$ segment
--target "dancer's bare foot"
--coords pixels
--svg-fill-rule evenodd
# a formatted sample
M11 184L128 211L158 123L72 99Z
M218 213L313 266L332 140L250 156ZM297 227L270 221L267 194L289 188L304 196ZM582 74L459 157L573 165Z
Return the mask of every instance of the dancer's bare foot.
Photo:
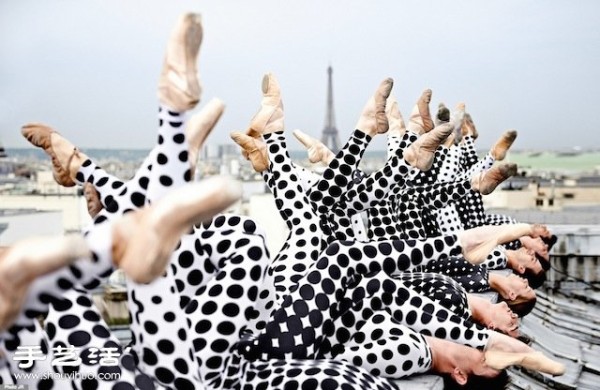
M358 121L355 128L363 132L368 135L373 136L387 132L389 128L389 123L385 111L387 100L391 92L393 85L393 81L390 77L381 82L374 95L368 100Z
M308 158L311 163L316 163L321 162L326 165L327 165L335 158L335 154L320 141L308 135L297 129L293 131L293 134L300 143L302 143L305 148L307 148Z
M515 140L517 136L517 131L513 130L509 130L504 133L500 138L492 147L490 151L491 156L496 160L500 161L504 159L508 150Z
M170 36L167 47L163 66L158 85L158 93L159 101L170 109L179 112L184 112L196 106L200 99L201 89L198 77L197 60L203 33L200 14L186 13L179 18Z
M79 258L88 258L92 255L82 235L70 235L62 237L42 238L30 238L22 240L0 252L0 313L0 332L10 327L20 312L30 284L38 277L57 270L72 263Z
M486 171L480 172L474 175L471 180L471 186L473 190L477 191L483 195L487 195L493 192L497 186L510 177L515 175L517 172L517 165L512 163L506 163L497 165Z
M246 134L239 132L232 132L230 135L234 142L238 144L242 149L242 154L246 159L250 161L253 168L256 172L261 173L267 169L269 165L269 160L266 145L261 139L252 137Z
M453 123L446 123L437 127L431 131L421 136L407 148L404 154L404 159L412 166L417 168L422 171L426 171L430 169L433 163L435 151L438 147L453 131Z
M112 255L114 264L123 269L126 274L134 281L138 283L148 283L163 273L167 265L171 254L183 234L194 225L209 219L221 212L235 202L241 197L241 187L238 182L221 177L213 177L197 183L190 184L172 191L152 205L127 214L113 224L113 240Z
M400 137L404 135L406 131L406 127L401 113L398 106L398 103L394 95L391 93L387 100L385 112L388 119L389 129L388 136L392 135Z
M422 134L428 132L434 128L434 124L431 117L429 106L431 100L432 92L430 89L425 89L413 108L409 117L409 121L407 127L408 130L417 134Z
M501 370L513 365L517 365L522 367L528 369L550 374L557 376L565 374L565 366L561 363L555 361L547 357L542 353L537 351L526 353L514 353L498 351L485 351L485 360L487 365L496 369Z
M284 115L280 87L278 81L272 73L268 73L263 76L262 83L262 90L263 96L260 109L251 120L249 127L245 134L255 138L265 134L284 130Z
M214 98L199 112L193 115L189 120L186 127L185 132L189 147L189 154L188 159L191 166L191 173L193 178L199 152L206 139L222 115L225 107L224 103L220 99Z
M88 157L83 153L78 150L75 146L50 127L40 123L30 123L23 126L21 130L22 135L31 143L35 146L42 148L51 158L53 170L53 176L57 183L66 187L73 187L76 183L76 175L82 164Z
M98 192L92 183L87 182L83 184L83 194L87 204L87 208L89 215L94 219L98 213L104 208L100 200L100 197Z

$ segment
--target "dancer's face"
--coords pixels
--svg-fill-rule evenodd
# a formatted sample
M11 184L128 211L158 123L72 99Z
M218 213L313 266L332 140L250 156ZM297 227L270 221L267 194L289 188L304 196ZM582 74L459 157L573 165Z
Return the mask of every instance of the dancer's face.
M547 260L549 259L549 254L548 247L545 243L540 237L532 238L528 236L521 237L521 242L525 248L532 250L543 258Z
M515 256L517 263L517 272L522 274L529 270L536 275L544 271L541 264L535 255L535 250L523 247L515 252Z
M507 277L508 293L509 297L504 297L515 303L531 300L535 298L535 292L529 285L527 279L526 279L514 274L512 274Z
M466 384L470 376L473 376L487 378L493 378L499 375L501 371L496 370L488 366L485 361L485 354L481 351L469 348L463 355L463 358L455 362L455 365L451 373L451 377L461 386Z
M487 365L485 361L485 354L481 351L481 356L475 363L471 365L471 374L480 377L489 378L493 378L499 375L500 371L492 368Z
M492 306L493 315L492 313L493 323L494 329L499 330L507 334L512 337L517 337L519 334L518 326L519 327L518 317L510 308L506 302L500 302Z

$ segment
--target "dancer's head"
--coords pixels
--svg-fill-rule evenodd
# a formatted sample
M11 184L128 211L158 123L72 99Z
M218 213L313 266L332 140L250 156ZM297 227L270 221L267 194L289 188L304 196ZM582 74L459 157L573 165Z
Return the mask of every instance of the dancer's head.
M489 328L503 333L515 338L520 335L519 328L519 324L517 316L510 308L507 303L505 301L490 305L489 317L485 324Z
M485 363L485 355L483 351L454 342L429 336L424 337L431 350L432 356L432 363L431 370L439 374L444 375L452 379L457 384L462 385L466 384L471 377L493 378L499 375L501 371L492 368Z
M533 250L537 255L541 256L544 260L549 260L549 250L548 246L544 241L542 237L536 237L524 236L519 239L521 243L525 248Z
M514 274L512 274L504 278L503 288L499 292L502 298L508 305L513 312L522 317L529 313L533 308L536 302L536 295L534 290L529 285L527 279L526 279Z
M104 208L100 200L100 197L98 192L92 183L86 182L83 186L82 192L87 204L87 209L89 214L91 218L95 218L98 213Z
M488 366L485 361L485 356L482 351L476 350L476 359L467 359L459 361L451 376L459 385L464 385L471 381L476 380L475 378L482 379L484 378L489 379L497 377L501 372Z
M508 252L511 259L511 265L514 271L518 274L527 276L525 275L530 274L535 275L545 272L533 249L523 247L517 250Z
M536 289L543 285L546 280L545 270L549 269L545 266L550 264L540 256L536 254L534 250L524 247L512 252L513 263L512 267L515 273L516 273L527 279L528 283L531 288Z
M481 389L492 390L502 390L506 389L510 379L506 370L501 370L497 376L491 378L474 375L471 375L464 384L459 384L450 376L444 376L444 389L459 390L477 390Z

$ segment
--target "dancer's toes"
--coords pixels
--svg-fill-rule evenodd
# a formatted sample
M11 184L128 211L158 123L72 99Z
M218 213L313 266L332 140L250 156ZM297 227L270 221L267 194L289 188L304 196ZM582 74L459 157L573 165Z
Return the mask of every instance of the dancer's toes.
M242 155L250 161L255 171L259 173L262 172L268 168L269 164L268 154L266 146L264 142L240 132L232 132L230 136L236 144L237 143L242 149Z
M90 251L83 237L79 235L70 235L62 237L42 238L30 238L22 240L0 252L0 295L0 331L6 330L13 322L18 315L25 298L29 286L33 280L40 276L50 273L70 264L79 258L90 257Z
M159 101L170 109L179 112L184 112L196 106L200 99L201 89L197 71L197 60L203 33L200 14L188 13L181 16L171 34L167 47L162 71L159 80L158 93Z
M236 181L221 177L213 177L197 183L190 184L172 191L157 202L147 207L127 214L113 224L113 243L112 252L113 262L119 267L134 281L140 283L147 283L164 273L172 252L183 234L193 226L210 219L230 206L241 198L241 185Z
M252 119L246 134L252 137L256 138L264 134L280 131L284 130L284 115L280 87L278 81L272 73L268 73L263 76L262 83L262 87L263 97L261 102L261 106L259 110Z
M214 98L199 112L193 115L189 120L185 129L186 139L189 145L189 153L188 157L192 170L192 175L193 175L195 168L199 151L210 133L214 128L216 124L222 115L225 107L224 103L220 99Z
M92 183L87 182L83 184L83 194L87 204L87 208L89 215L94 219L98 213L104 208L100 200L100 197L98 192Z
M388 119L389 127L389 131L388 135L395 135L400 137L404 135L406 128L403 118L399 109L398 103L394 95L390 94L387 100L386 109L386 115Z
M496 187L508 178L515 175L517 172L517 165L513 163L505 163L503 164L497 165L486 171L478 173L472 177L471 182L472 189L479 192L483 195L487 195L494 191Z
M432 92L430 89L425 89L415 105L409 117L408 130L418 134L422 134L428 132L434 128L434 124L430 113L429 104L431 100Z
M513 130L509 130L504 133L500 138L493 146L490 151L490 153L494 159L500 161L504 159L508 150L515 140L517 136L517 131Z
M447 123L436 127L436 128L420 137L408 148L404 154L404 158L410 165L423 171L426 171L430 169L433 163L436 148L453 132L453 123Z
M75 146L50 127L46 125L38 123L31 123L23 126L21 130L22 135L31 143L35 146L42 148L51 158L53 170L53 176L57 183L66 187L71 187L76 184L75 179L78 171L82 164L88 157L79 151Z
M387 100L391 92L393 85L393 81L391 78L387 78L381 82L375 93L367 102L356 125L356 129L360 130L368 135L373 136L377 134L382 134L388 131L389 125L385 110Z

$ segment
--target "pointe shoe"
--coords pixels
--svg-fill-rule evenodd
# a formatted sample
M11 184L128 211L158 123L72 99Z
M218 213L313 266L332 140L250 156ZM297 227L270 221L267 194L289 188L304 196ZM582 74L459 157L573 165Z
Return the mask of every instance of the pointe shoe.
M164 62L159 81L158 90L159 101L166 106L177 112L184 112L196 106L200 99L201 89L197 72L197 61L200 45L202 41L203 32L200 14L186 13L180 17L171 34L167 47Z
M30 123L22 127L21 132L24 137L32 144L43 149L51 158L54 178L57 183L65 187L71 187L76 184L75 179L78 171L82 164L88 157L79 151L75 146L47 125L36 123Z
M461 130L464 123L465 113L465 103L461 102L457 104L454 112L452 114L451 119L454 124L454 135L453 140L455 145L457 145L461 142L462 138L462 134Z
M81 235L70 235L62 237L42 238L30 238L22 240L3 250L0 254L0 298L0 332L8 329L19 315L30 284L38 277L52 272L72 263L77 259L92 256L84 239Z
M393 85L393 80L390 78L386 78L379 85L375 93L367 102L355 127L357 129L368 135L373 136L377 134L382 134L387 132L389 128L389 123L385 110L387 100L391 92Z
M426 171L430 169L433 163L436 148L453 132L453 123L446 123L437 127L430 132L422 135L407 149L404 155L405 160L412 166L422 171Z
M485 363L490 367L497 370L502 370L513 365L517 365L528 369L550 374L557 376L564 374L566 370L564 365L547 357L542 352L519 353L515 353L499 351L485 351Z
M125 272L127 276L137 283L148 283L164 273L172 253L184 233L190 229L192 225L198 224L210 219L240 199L242 192L240 183L223 177L212 177L201 182L190 184L170 192L164 197L150 206L128 213L113 224L113 243L112 250L113 262Z
M422 134L430 131L434 128L434 124L431 118L429 104L431 100L432 92L430 89L425 89L415 105L409 117L409 122L407 128L408 130L417 134Z
M307 148L308 158L311 163L316 163L321 162L327 165L332 161L335 156L331 150L324 145L321 141L314 138L308 135L297 129L293 131L293 134L298 141L306 148Z
M506 164L497 165L488 170L475 175L472 179L471 182L472 189L483 195L487 195L494 191L497 186L508 178L515 175L517 172L517 165L513 163L504 163Z
M214 98L202 110L190 118L186 127L185 132L189 147L189 154L188 158L191 166L191 173L193 178L199 151L206 139L224 112L225 104L219 99Z
M444 103L439 103L438 108L438 110L434 121L435 125L435 126L439 126L441 124L446 123L450 121L450 110L446 107Z
M447 148L451 148L452 146L457 144L457 142L455 142L456 132L454 131L453 130L443 142L442 145Z
M513 130L509 130L504 133L491 149L490 153L495 160L500 161L504 159L508 150L515 140L517 136L517 131Z
M83 194L87 204L87 208L89 215L94 219L98 213L104 208L100 200L99 194L98 192L92 183L87 182L83 184Z
M234 142L238 144L242 149L242 154L246 159L250 161L255 171L260 173L266 170L269 165L268 153L264 142L240 132L232 132L230 135Z
M389 125L389 130L388 135L396 135L400 137L404 135L406 131L406 127L401 113L398 106L398 103L394 95L390 94L390 96L388 97L385 110Z
M284 120L283 105L281 97L280 85L275 77L271 72L263 76L262 83L262 90L263 96L260 109L251 120L250 125L246 133L249 137L257 138L264 134L280 131L284 130Z
M465 113L463 124L461 128L461 133L463 137L467 136L471 136L475 141L478 137L478 132L470 114L469 113Z

